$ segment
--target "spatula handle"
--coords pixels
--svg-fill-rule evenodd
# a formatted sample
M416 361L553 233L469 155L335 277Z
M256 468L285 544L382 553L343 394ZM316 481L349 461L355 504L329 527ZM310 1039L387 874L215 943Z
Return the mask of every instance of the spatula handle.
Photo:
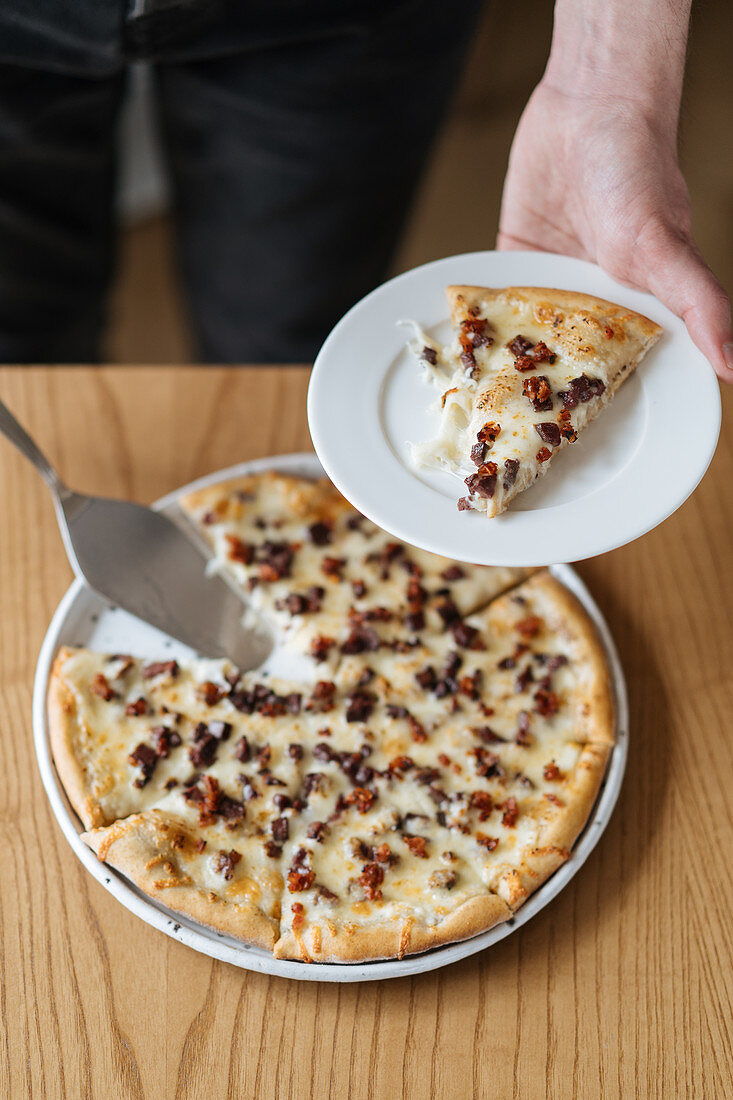
M51 490L58 494L65 491L65 487L54 469L34 441L6 406L0 400L0 431L32 462Z

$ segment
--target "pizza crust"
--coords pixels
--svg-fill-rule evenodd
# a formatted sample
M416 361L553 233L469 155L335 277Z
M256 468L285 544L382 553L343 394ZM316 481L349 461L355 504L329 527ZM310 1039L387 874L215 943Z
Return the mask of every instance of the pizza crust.
M68 647L62 647L54 662L49 683L47 704L49 737L56 769L70 803L86 829L103 826L109 823L97 799L93 796L86 770L80 761L79 740L81 729L79 722L75 697L63 677L63 665L74 651Z
M171 842L171 833L187 832L184 824L158 810L153 810L142 814L136 814L105 828L95 829L82 834L82 838L102 860L132 880L144 893L168 907L216 930L272 951L277 938L279 922L248 902L235 903L216 893L199 888L181 868L178 851Z
M468 939L480 932L486 931L512 916L512 910L496 893L488 893L467 899L447 917L436 925L424 925L410 917L368 926L351 923L338 924L327 920L310 923L302 933L294 933L292 929L281 935L275 946L274 953L276 957L315 962L365 962L388 958L398 958L427 951L445 944Z
M614 692L605 652L594 623L579 600L547 570L534 575L522 587L539 595L543 601L545 613L552 629L567 633L577 648L578 660L588 669L583 694L584 724L576 740L610 746L614 744L616 722Z

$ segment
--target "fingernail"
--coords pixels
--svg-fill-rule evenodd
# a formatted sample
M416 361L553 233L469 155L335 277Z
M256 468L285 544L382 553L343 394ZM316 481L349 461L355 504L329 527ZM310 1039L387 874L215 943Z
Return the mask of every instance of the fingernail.
M733 370L733 342L727 342L723 344L722 350L728 369Z

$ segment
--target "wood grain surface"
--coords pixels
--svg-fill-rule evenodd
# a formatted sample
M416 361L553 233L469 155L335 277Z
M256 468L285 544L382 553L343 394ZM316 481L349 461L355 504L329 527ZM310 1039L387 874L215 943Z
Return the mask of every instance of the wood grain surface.
M31 693L35 661L47 624L70 579L48 493L29 465L0 439L0 1026L0 1097L98 1098L309 1097L721 1097L733 1095L731 998L733 645L733 392L726 393L723 437L710 472L691 500L661 528L630 546L579 566L617 637L632 700L630 759L618 808L598 847L564 893L525 927L484 953L434 973L390 982L340 986L293 982L249 973L198 955L138 921L89 877L68 846L48 809L32 746ZM250 457L308 448L304 369L135 368L0 369L0 395L37 436L66 479L79 489L149 501L194 477Z

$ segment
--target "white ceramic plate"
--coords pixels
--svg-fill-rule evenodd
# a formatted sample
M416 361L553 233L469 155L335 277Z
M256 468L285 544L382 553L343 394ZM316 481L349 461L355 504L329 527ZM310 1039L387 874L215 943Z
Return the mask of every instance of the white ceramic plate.
M41 776L54 814L72 849L93 877L130 911L155 928L202 953L246 969L302 980L350 982L405 976L435 969L476 953L506 937L549 903L578 871L601 836L618 797L627 757L628 709L623 672L607 625L584 585L569 566L554 567L554 574L576 594L598 627L611 666L617 706L616 742L595 808L568 861L526 902L513 919L469 940L405 959L358 964L312 964L276 959L263 949L249 946L169 910L141 892L133 883L99 860L80 838L82 826L69 804L54 767L49 746L46 705L48 682L55 655L62 644L75 644L110 652L124 652L142 656L163 655L185 659L191 651L143 622L111 606L76 580L65 594L51 622L40 653L35 678L33 706L34 738ZM233 477L267 468L312 477L323 473L314 455L289 455L250 462L219 472L183 488L156 504L170 513L177 509L177 498L187 492Z
M679 507L700 481L712 458L720 431L721 402L715 373L687 335L684 324L653 297L618 284L595 265L560 255L524 252L479 252L448 258L421 266L387 282L355 305L335 327L316 358L308 396L308 418L313 443L326 472L341 492L376 524L411 544L460 560L486 564L533 565L579 560L622 546L655 527ZM415 470L409 462L408 444L436 437L439 415L430 409L438 396L405 344L413 333L397 322L410 318L443 343L451 341L444 287L454 283L493 286L522 285L560 287L597 295L644 313L664 327L664 335L600 417L581 433L576 444L561 453L543 478L496 519L457 510L457 499L466 491L460 478L447 472Z

